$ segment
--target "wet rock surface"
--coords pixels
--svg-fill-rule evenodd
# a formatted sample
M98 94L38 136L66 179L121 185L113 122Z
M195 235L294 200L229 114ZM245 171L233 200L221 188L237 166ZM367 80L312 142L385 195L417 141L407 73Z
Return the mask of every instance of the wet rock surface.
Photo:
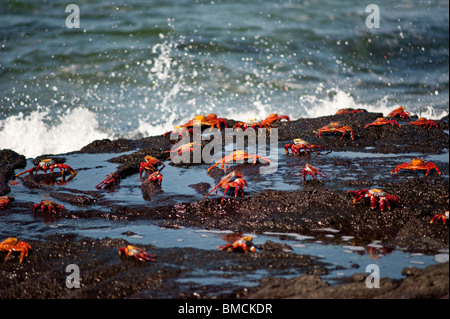
M375 239L380 240L384 247L425 254L448 253L448 223L429 223L433 216L448 211L449 173L448 160L437 162L441 175L434 170L426 177L422 172L391 175L390 171L399 163L391 158L372 158L371 154L401 154L401 158L423 154L439 155L449 153L448 117L436 122L439 127L426 129L408 124L400 119L401 127L389 125L363 128L382 115L374 113L357 113L277 123L280 149L295 138L301 138L336 152L359 152L357 156L302 155L298 156L278 154L283 157L276 175L260 175L259 168L268 164L239 164L235 167L245 175L254 187L236 199L229 194L222 202L223 189L205 199L206 195L226 173L216 166L208 175L215 183L205 182L200 175L186 183L194 195L167 196L159 186L139 183L133 190L138 190L145 202L114 201L114 194L107 190L72 188L68 177L59 172L13 177L27 165L24 157L9 150L0 151L0 195L10 194L19 198L0 210L0 217L7 221L9 214L27 215L34 202L26 198L42 191L69 208L59 214L42 216L43 220L100 220L147 221L169 229L189 227L261 234L268 232L310 235L326 243L335 244L340 239L327 236L316 229L334 229L342 236L350 236L359 244L369 243ZM110 238L98 239L81 237L75 232L26 240L32 248L28 257L19 265L17 252L6 263L2 258L7 254L0 251L0 298L448 298L448 262L421 269L405 268L403 279L382 278L380 289L366 289L365 274L356 274L332 284L320 277L334 268L316 257L293 253L288 246L268 241L258 246L255 253L227 253L218 249L176 248L162 248L151 245L142 245L149 253L158 255L157 262L143 262L118 256L118 248L127 244L127 240ZM81 154L111 154L108 162L115 165L114 171L124 182L139 175L139 165L145 155L151 155L166 163L173 141L157 136L137 140L95 141L77 152L55 156L63 163ZM391 210L370 209L369 198L353 204L353 197L348 190L378 187L400 198L402 205L392 205ZM319 182L309 177L304 185L301 179L301 168L307 161L327 171L329 179ZM355 138L333 134L315 135L320 127L338 121L353 128ZM83 272L80 289L68 289L65 284L67 264L77 264ZM235 282L243 276L267 271L266 277L245 290ZM231 279L224 285L210 284L194 280L210 276L219 280ZM280 190L270 186L273 179L284 185L294 185L294 190ZM182 165L176 167L183 171L210 167L202 163L194 166ZM25 196L16 193L11 181L20 183ZM74 167L80 171L94 169L90 167ZM47 155L33 160L34 166ZM10 232L2 236L16 236Z

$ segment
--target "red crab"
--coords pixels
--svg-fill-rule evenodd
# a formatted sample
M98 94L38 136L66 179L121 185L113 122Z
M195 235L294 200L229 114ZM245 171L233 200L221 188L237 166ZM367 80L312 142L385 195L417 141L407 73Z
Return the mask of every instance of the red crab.
M323 182L316 177L318 175L323 178L328 179L327 175L320 169L317 168L307 163L306 164L302 170L303 183L305 184L306 182L306 177L307 175L311 175L313 178L322 183Z
M445 213L443 214L438 214L434 215L434 216L430 221L430 223L433 223L435 221L441 220L443 223L444 224L447 222L445 221L449 219L449 211L445 211Z
M140 261L156 261L156 255L152 255L147 253L144 248L137 247L132 245L126 245L128 246L120 247L119 250L119 255L124 255L127 257L133 257Z
M391 174L395 173L396 175L399 170L404 169L413 171L413 172L422 170L426 170L425 176L427 176L429 172L433 169L435 169L438 174L441 175L441 173L437 166L434 163L430 162L426 162L422 159L415 158L409 163L403 163L399 165L393 170L389 173Z
M258 127L262 129L264 127L268 129L270 131L273 124L280 121L284 119L288 121L290 121L289 117L285 115L279 116L279 115L275 113L270 115L265 119L259 122L254 119L250 119L247 123L243 122L240 122L236 124L233 128L242 128L245 130L251 126L254 130L257 126Z
M249 159L253 159L253 164L255 164L257 159L259 158L269 163L270 163L270 160L263 157L259 155L253 155L242 150L238 151L234 151L232 154L224 156L222 159L215 164L208 168L207 172L208 172L213 168L221 163L221 167L225 172L228 168L228 163L233 161L237 161ZM226 165L226 170L225 168Z
M200 146L200 144L192 142L190 143L184 144L170 151L166 151L166 152L171 153L171 157L173 152L178 154L176 155L180 155L185 152L191 152L195 149L193 148ZM170 156L169 159L171 158Z
M5 258L5 262L7 261L10 256L12 252L20 252L20 258L19 263L22 263L23 259L23 258L28 256L28 251L32 247L27 243L23 241L18 241L18 239L14 237L10 237L0 242L0 252L8 252L7 256Z
M309 151L313 151L317 152L319 151L315 150L316 148L320 149L324 149L322 146L311 144L308 142L299 138L293 140L293 144L291 143L284 145L285 149L287 155L291 149L292 154L296 155L300 154L302 149L307 155Z
M3 208L7 206L10 202L14 200L14 199L11 195L7 195L5 196L1 196L0 199L0 208Z
M157 185L161 186L163 177L159 170L158 170L149 175L148 178L142 183L151 183L156 182Z
M353 204L355 204L364 198L370 198L370 205L371 209L376 209L377 205L377 202L379 202L379 209L382 211L387 207L389 211L391 208L390 203L394 204L401 207L402 204L399 199L395 196L387 193L379 189L373 188L375 189L365 189L352 191L348 191L348 193L354 194Z
M230 251L237 252L245 252L243 253L252 252L256 252L255 247L253 244L253 238L250 236L245 236L247 237L243 237L240 239L231 244L227 244L222 246L218 246L217 248L228 252Z
M141 177L143 172L152 171L156 170L158 165L162 165L163 166L162 168L166 167L165 166L165 164L156 158L148 155L146 156L145 157L145 162L141 162L139 171L140 173L140 177Z
M432 126L437 127L437 124L432 120L427 120L427 119L422 117L415 121L409 122L409 125L423 126L425 129L428 125L430 129Z
M50 213L59 213L64 211L65 209L65 207L64 206L52 201L41 201L40 203L33 205L32 210L35 213L39 208L42 213L45 213L46 211Z
M235 188L235 198L236 198L239 191L241 191L243 195L244 193L244 186L248 188L248 186L241 173L233 171L225 176L220 181L205 197L206 198L215 190L217 194L218 189L221 187L225 189L223 194L222 201L223 201L225 196L227 192L230 188Z
M323 127L319 129L316 135L316 137L321 137L322 133L334 133L338 132L339 133L343 133L340 139L342 140L342 139L346 133L350 133L352 140L354 139L354 136L352 128L350 126L346 126L342 125L338 122L331 122L330 124Z
M336 115L343 114L351 114L358 113L367 112L366 110L362 109L345 108L341 109L339 109L336 113Z
M76 175L77 173L76 171L69 166L65 164L58 164L52 159L42 159L44 160L40 161L38 165L32 168L18 174L16 174L16 177L26 173L34 174L32 173L36 172L36 173L40 170L42 170L45 174L48 169L49 169L51 173L52 173L55 168L59 168L60 169L62 174L64 174L64 170L67 169L70 173L72 175Z
M410 112L404 112L405 108L406 107L402 106L400 107L399 107L388 114L388 117L396 117L398 116L404 119L412 118Z
M222 123L226 128L227 126L226 119L222 118L218 118L216 114L210 114L206 116L204 115L200 115L196 116L191 120L184 124L182 127L187 128L191 128L195 126L200 126L205 125L210 126L210 130L211 130L215 127L220 131Z
M97 189L101 189L102 188L106 189L116 185L117 182L117 185L120 181L120 176L116 173L112 173L108 175L107 176L102 182L97 185L96 186Z
M400 124L394 120L387 120L386 118L382 117L378 118L373 122L369 124L368 124L363 128L366 128L370 126L377 126L390 124L393 126L398 125L396 126L400 127Z

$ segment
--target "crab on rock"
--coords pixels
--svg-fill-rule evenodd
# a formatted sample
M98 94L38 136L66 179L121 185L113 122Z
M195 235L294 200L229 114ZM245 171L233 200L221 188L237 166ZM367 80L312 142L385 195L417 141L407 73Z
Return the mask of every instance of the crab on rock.
M423 126L423 128L426 128L428 125L429 127L430 128L434 126L434 127L438 127L436 123L432 120L429 120L423 117L415 121L410 122L407 124L412 125L419 126Z
M411 118L411 113L409 112L404 112L405 108L406 107L403 106L399 107L388 114L388 117L397 117L397 116L402 118L405 119Z
M116 173L112 173L108 175L107 176L102 182L97 185L96 186L97 189L101 189L102 188L106 189L116 185L117 182L117 185L120 181L120 176Z
M293 139L293 143L289 143L284 146L287 155L288 154L290 149L293 155L297 155L301 153L301 149L302 150L308 155L308 151L313 151L317 152L319 151L315 150L316 148L320 149L324 149L322 146L311 144L308 142L299 138Z
M323 182L316 177L317 175L326 179L328 179L327 175L320 169L317 168L307 163L306 164L302 170L303 183L305 184L306 182L306 177L307 175L311 175L313 178L322 183Z
M145 162L141 162L140 165L139 171L140 173L140 177L141 177L143 172L152 171L153 171L157 170L157 166L160 165L164 166L162 168L166 167L165 166L165 164L156 158L149 155L146 155L145 158Z
M404 169L413 171L413 172L422 170L426 170L425 176L427 176L432 169L435 169L438 174L441 175L441 173L437 166L434 163L430 162L426 162L422 159L415 158L409 163L404 163L400 164L393 170L389 173L391 174L395 173L396 175L399 170Z
M376 209L378 202L379 204L379 209L382 211L387 207L389 211L391 208L391 203L401 207L402 204L398 198L399 197L386 193L385 191L378 189L375 188L371 189L366 189L351 191L347 192L354 195L353 203L355 204L360 201L364 198L370 198L370 205L371 209Z
M255 247L253 244L253 238L250 236L245 236L247 237L243 237L231 244L227 244L222 246L218 246L217 248L228 252L230 251L237 252L245 252L243 253L251 252L255 252Z
M152 183L156 182L157 185L161 186L163 177L159 170L157 170L148 176L148 178L142 183Z
M52 213L52 212L55 213L62 212L66 209L65 208L64 206L52 201L41 201L40 203L33 205L32 210L35 213L38 209L43 213L47 212Z
M13 200L15 199L10 195L5 195L7 196L1 196L0 199L0 208L4 208L5 207Z
M177 153L175 154L180 155L185 152L190 152L194 151L194 148L200 146L200 144L192 142L191 143L187 143L180 146L170 151L165 151L171 154L171 156L173 156L172 153ZM171 158L170 156L169 159Z
M230 188L235 188L235 198L236 198L239 191L241 191L243 195L244 193L244 186L248 188L248 186L241 173L233 171L225 176L220 181L205 197L206 198L215 190L217 194L217 192L220 187L224 188L224 193L222 198L222 202L224 199L226 194Z
M19 263L22 263L24 257L28 256L28 251L32 247L27 243L23 241L17 241L19 240L15 237L10 237L0 242L0 252L8 252L7 256L5 258L5 262L7 261L10 256L12 252L20 252L20 258Z
M224 156L222 159L215 164L208 168L207 172L208 172L213 168L220 164L221 164L221 166L222 170L226 171L228 168L228 163L234 161L238 161L242 160L253 159L253 164L255 164L258 158L270 163L270 160L263 157L259 155L254 155L241 150L238 151L234 151L232 154Z
M124 255L127 257L132 257L140 261L156 261L156 255L152 255L146 252L144 248L137 247L132 245L126 245L128 246L120 247L119 250L119 255Z
M341 141L342 139L346 133L350 133L352 140L354 139L354 134L352 128L349 126L342 125L338 122L331 122L330 124L323 127L319 129L316 135L316 137L320 137L324 133L343 133L340 139Z
M59 168L60 169L62 174L64 174L64 171L67 169L71 175L75 175L77 174L76 170L65 164L58 164L52 159L42 159L44 160L40 161L38 165L32 168L18 174L16 174L16 177L26 173L34 174L32 173L36 172L36 173L40 170L42 170L45 174L48 169L52 173L55 168Z
M435 221L441 220L443 223L444 224L447 222L445 221L449 219L449 211L445 211L445 213L443 214L438 214L434 215L434 216L430 221L430 223L433 223Z
M256 130L256 126L262 129L264 127L268 129L270 131L273 124L280 121L284 119L288 121L290 121L290 119L287 115L283 115L279 116L278 114L274 113L275 114L270 114L266 119L259 121L255 119L249 119L248 123L242 122L240 122L236 124L233 128L238 128L236 129L242 128L245 130L247 130L249 126Z
M346 108L342 108L344 109L339 109L336 113L336 115L343 114L351 114L367 112L365 109L360 109Z
M378 126L390 124L393 126L398 125L396 126L400 127L400 124L394 120L389 120L383 117L379 117L381 118L378 118L373 122L369 124L368 124L363 128L366 128L370 126Z

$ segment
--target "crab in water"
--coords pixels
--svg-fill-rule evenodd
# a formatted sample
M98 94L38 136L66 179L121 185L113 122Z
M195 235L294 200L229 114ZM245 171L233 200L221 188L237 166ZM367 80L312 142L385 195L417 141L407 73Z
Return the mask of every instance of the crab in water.
M215 164L208 168L207 172L208 172L213 168L220 164L221 164L221 166L222 170L226 171L228 168L228 163L234 161L238 161L242 160L253 159L253 164L255 164L258 158L270 163L270 160L263 157L259 155L254 155L241 150L238 151L234 151L232 154L224 156L222 159Z
M235 188L235 198L236 198L239 191L241 191L243 195L244 193L244 186L248 188L248 186L241 173L233 171L225 176L220 181L205 197L206 198L215 190L217 194L217 192L220 187L224 188L224 193L222 198L222 202L224 199L226 194L230 188Z
M438 174L441 175L441 173L437 166L434 163L430 162L426 162L422 159L415 158L409 163L404 163L400 164L393 170L389 173L391 174L395 173L396 175L399 170L404 169L413 171L413 172L422 170L426 170L425 176L427 176L432 169L435 169Z
M344 109L339 109L336 113L336 115L343 114L350 114L359 113L368 112L364 109L360 109L346 108L342 108Z
M355 204L360 201L364 198L370 198L370 209L376 209L377 205L377 201L379 204L379 209L382 211L387 207L389 211L391 208L391 203L398 206L402 206L402 204L398 198L399 197L386 193L385 191L378 189L375 188L371 189L366 189L351 191L347 192L354 195L353 203Z
M419 126L423 126L423 128L426 128L428 125L429 127L430 128L434 126L434 127L438 127L436 123L432 120L429 120L423 117L415 121L410 122L407 124L412 125Z
M253 238L250 236L245 236L247 237L243 237L231 244L227 244L222 246L218 246L217 248L228 252L230 251L237 252L245 252L243 253L252 252L256 252L255 247L253 244Z
M447 222L445 221L449 219L449 211L445 211L445 213L443 214L438 214L434 215L434 216L430 221L430 223L432 223L436 221L441 220L443 223L444 224Z
M11 195L7 195L5 196L1 196L0 199L0 208L3 208L7 206L10 202L14 200L14 199Z
M316 135L316 137L321 137L322 133L343 133L340 139L341 141L342 139L346 133L350 133L352 141L354 138L354 134L352 128L349 126L342 125L338 122L331 122L330 124L323 127L319 129Z
M313 178L321 183L323 182L317 178L317 175L323 178L328 179L327 175L320 169L313 166L307 163L306 164L302 170L303 183L305 184L306 182L306 177L307 175L311 175Z
M50 213L59 213L64 211L65 209L66 208L62 205L55 203L57 202L51 201L41 201L41 202L34 205L33 204L32 210L34 213L38 210L39 210L43 213L47 212Z
M10 256L12 252L20 252L20 258L19 263L22 263L23 259L23 258L28 256L28 251L32 247L27 243L23 241L18 241L18 239L14 237L10 237L0 242L0 252L8 252L8 253L5 258L5 262L7 261Z
M302 149L307 155L309 151L320 152L314 149L324 149L322 146L311 144L308 142L299 138L297 138L293 140L293 143L289 143L284 146L286 154L289 154L290 149L293 155L299 155L301 152Z
M403 119L407 119L411 118L411 116L410 112L405 112L405 107L403 106L397 108L388 114L388 117L398 117L396 116L403 118Z
M45 174L48 169L52 173L55 168L59 168L60 169L62 174L64 175L64 170L68 170L71 175L75 175L77 174L76 170L65 164L60 164L56 163L53 159L44 159L40 161L38 165L32 168L18 174L16 174L16 178L17 177L23 174L28 173L33 174L35 171L36 173L40 170L42 170Z
M128 246L120 247L119 250L119 255L124 255L127 257L132 257L140 261L156 261L156 255L152 255L146 252L144 248L137 247L132 245L126 245Z
M96 185L96 188L99 189L103 188L106 189L110 188L114 186L120 182L120 176L116 173L112 173L108 175L107 176L103 181Z
M152 183L156 182L157 185L161 186L163 177L159 170L157 170L148 176L148 178L142 183Z
M145 158L145 162L141 162L140 165L139 171L140 173L140 177L141 177L143 172L153 171L157 170L158 165L163 165L162 170L165 166L165 164L156 158L149 155L146 155Z
M249 119L247 123L243 122L240 122L236 124L233 128L238 128L236 129L242 128L245 130L247 130L249 126L256 130L256 127L258 127L261 129L264 127L268 129L270 131L273 124L280 121L284 119L290 122L290 118L286 115L279 116L278 114L274 113L275 114L270 114L266 119L259 121L255 119Z
M389 120L383 117L379 117L381 118L378 118L373 122L369 124L368 124L363 128L366 128L370 126L378 126L391 124L393 126L398 125L396 126L400 127L400 124L394 120Z
M180 155L185 152L190 152L194 151L194 148L200 146L200 144L192 142L190 143L184 144L170 151L165 151L171 154L171 157L168 158L170 159L173 156L172 153L177 153L175 154Z

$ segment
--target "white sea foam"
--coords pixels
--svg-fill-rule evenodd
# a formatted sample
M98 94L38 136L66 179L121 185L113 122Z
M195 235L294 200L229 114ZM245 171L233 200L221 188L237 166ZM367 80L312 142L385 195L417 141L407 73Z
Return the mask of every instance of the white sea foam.
M83 108L79 107L69 111L61 116L55 125L46 124L47 111L34 111L25 117L23 112L0 121L0 149L12 149L18 153L30 158L45 154L59 154L78 150L84 146L97 139L109 138L108 134L101 131L95 113Z

